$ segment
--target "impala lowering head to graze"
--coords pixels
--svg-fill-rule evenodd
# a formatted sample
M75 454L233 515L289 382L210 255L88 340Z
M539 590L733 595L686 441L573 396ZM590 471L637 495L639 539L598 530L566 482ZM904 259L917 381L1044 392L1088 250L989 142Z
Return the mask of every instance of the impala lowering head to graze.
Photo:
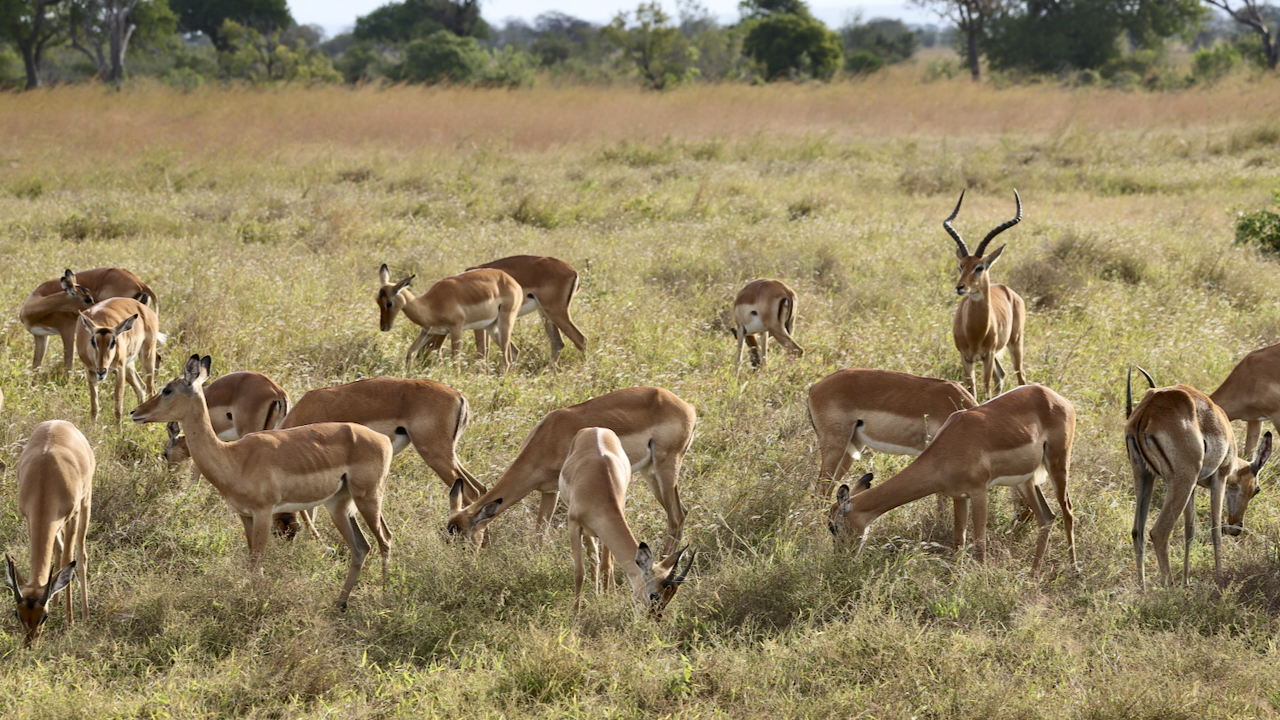
M962 296L954 317L953 334L955 344L960 353L970 392L977 396L974 364L980 361L984 363L984 395L990 399L993 373L996 380L996 395L1002 391L1005 373L996 354L1008 347L1019 385L1026 383L1023 367L1023 334L1026 316L1024 300L1006 285L990 283L990 270L1006 248L1002 246L988 256L984 254L988 243L999 234L1020 222L1022 215L1020 197L1015 189L1016 217L989 231L972 256L960 235L950 224L958 214L964 195L963 191L953 212L943 223L944 228L957 244L958 270L956 293Z
M1263 420L1269 420L1278 427L1280 419L1280 345L1273 345L1249 353L1236 365L1219 387L1208 397L1226 413L1230 421L1241 420L1246 422L1246 438L1243 454L1251 457L1258 443Z
M545 528L556 506L560 473L576 432L586 427L605 427L617 433L626 456L631 460L631 471L640 473L667 515L667 535L664 541L663 554L672 553L681 538L687 509L680 500L678 482L682 460L690 445L696 420L695 408L666 389L654 387L635 387L609 393L576 405L551 412L537 424L523 443L515 460L494 486L470 503L464 503L464 483L459 478L450 493L451 514L447 525L448 533L461 535L478 546L484 537L484 528L492 519L535 490L541 493L539 528Z
M75 349L75 339L79 313L99 301L115 297L140 299L145 293L153 310L158 310L157 295L133 273L120 268L102 267L75 273L68 269L61 278L47 281L37 286L24 302L20 311L20 320L25 328L34 335L35 341L32 369L39 368L43 360L49 336L56 335L62 337L65 367L68 372L72 371Z
M566 334L580 353L586 351L586 338L573 322L569 312L569 305L579 285L579 275L576 269L557 258L521 255L504 258L467 269L468 271L486 268L499 270L507 273L521 286L523 299L519 312L521 316L537 311L541 317L550 345L550 362L555 365L564 346L561 333ZM475 334L477 345L482 355L486 353L487 335L478 329Z
M154 375L158 360L157 347L167 339L159 330L157 316L146 303L130 298L112 298L98 303L81 313L76 333L76 348L86 371L91 403L91 417L96 419L99 410L98 385L110 372L115 372L114 402L116 421L120 422L123 412L123 391L126 379L141 401L154 390ZM134 364L141 356L146 382L146 393Z
M768 338L771 334L792 353L797 356L802 356L804 351L791 336L796 309L796 293L784 283L770 279L760 279L749 283L741 290L735 299L733 311L735 325L732 331L737 340L737 365L741 364L744 344L751 346L751 364L756 367L767 361Z
M575 612L579 610L584 576L583 544L585 539L592 562L595 589L599 593L602 573L606 591L612 586L611 554L619 558L631 584L636 607L660 619L663 610L685 579L696 557L695 552L682 572L676 572L683 549L676 551L656 564L648 545L637 542L625 519L624 508L631 472L631 464L617 435L607 428L590 427L579 430L574 436L557 482L559 491L567 507L568 526L575 567ZM597 539L603 543L604 549L598 548Z
M78 575L81 588L81 620L88 620L87 553L85 539L91 509L92 479L96 465L94 453L86 438L73 424L58 419L39 423L32 432L17 463L17 489L18 509L26 519L30 545L30 573L25 581L11 558L6 554L6 581L14 596L17 617L24 631L24 648L35 645L48 618L47 609L50 601ZM69 596L66 602L66 622L69 627L73 621L72 603Z
M1272 433L1266 433L1251 462L1235 455L1235 436L1227 415L1210 397L1187 385L1159 388L1143 370L1151 387L1135 409L1132 405L1132 372L1128 380L1125 441L1135 484L1135 514L1132 539L1140 588L1145 590L1144 533L1156 476L1163 478L1167 486L1163 505L1150 534L1163 583L1173 585L1168 555L1168 541L1179 514L1184 518L1184 549L1183 584L1189 583L1190 548L1194 538L1195 515L1194 492L1197 485L1210 490L1210 529L1214 555L1215 581L1221 583L1221 525L1224 501L1228 510L1228 533L1240 535L1248 503L1258 491L1256 478L1272 453Z
M157 394L131 412L134 423L179 422L187 432L187 444L194 464L241 520L249 547L251 573L260 575L274 514L306 510L324 504L350 551L348 575L337 602L344 608L370 549L354 518L358 510L380 546L384 584L388 573L391 534L380 512L392 455L391 441L367 427L351 423L323 423L288 429L253 432L230 444L219 439L213 430L202 389L212 363L209 357L192 356L186 363L183 376L171 381Z
M511 276L499 270L485 269L470 271L437 281L420 296L414 296L408 288L414 274L392 284L388 267L384 263L379 272L381 285L375 296L379 309L381 331L390 331L395 317L401 310L413 322L422 328L406 354L406 370L411 369L413 355L425 346L428 354L440 346L445 335L449 336L453 358L460 361L459 346L464 330L484 330L499 344L501 370L505 373L513 359L510 342L512 329L522 303L521 287Z
M1021 386L974 408L952 413L920 456L898 474L872 489L872 474L864 475L853 488L841 484L829 514L829 527L839 546L854 540L861 546L871 523L887 511L931 494L943 493L954 499L955 547L964 547L968 505L972 504L976 557L984 561L989 489L998 486L1014 486L1036 514L1039 528L1032 572L1040 570L1054 517L1036 486L1047 477L1053 483L1063 515L1071 562L1075 567L1074 516L1067 482L1075 423L1074 407L1064 397L1041 385Z

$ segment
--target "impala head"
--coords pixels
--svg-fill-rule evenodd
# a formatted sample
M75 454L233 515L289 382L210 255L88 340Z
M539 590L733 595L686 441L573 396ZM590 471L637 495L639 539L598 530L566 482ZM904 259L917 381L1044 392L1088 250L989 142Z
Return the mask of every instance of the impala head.
M190 457L185 436L183 436L179 422L167 422L166 428L168 436L168 441L162 453L163 458L172 466L182 462Z
M194 404L204 403L201 387L208 377L211 366L211 356L192 355L187 361L184 370L184 375L171 381L163 387L161 391L131 411L131 419L138 424L153 422L181 422Z
M396 315L409 300L401 292L407 288L416 275L411 275L398 282L392 283L390 273L387 265L383 264L379 270L380 286L375 297L379 309L380 321L380 329L384 332L389 331Z
M647 608L648 613L657 620L661 620L663 611L684 581L696 558L696 551L692 553L683 571L677 572L679 562L687 547L678 550L665 558L655 565L653 555L646 543L639 543L635 560L641 572L638 580L633 580L633 598L639 608Z
M502 498L492 501L480 506L475 503L464 507L463 500L465 485L464 479L458 478L450 490L450 516L447 523L447 530L450 536L461 536L479 548L484 539L484 527L501 511Z
M68 586L74 576L75 560L56 573L51 571L47 582L43 584L25 583L18 572L12 558L6 554L6 581L13 593L16 606L15 613L24 632L24 648L30 648L36 645L48 616L47 609L48 604L57 594Z
M1223 530L1229 535L1238 536L1243 532L1243 519L1249 503L1262 490L1256 478L1271 456L1273 446L1271 433L1267 431L1262 438L1252 459L1248 461L1234 457L1234 465L1225 485L1225 499L1226 523Z
M828 528L838 549L855 540L861 542L869 525L869 520L865 520L855 512L851 500L855 496L870 489L873 478L873 473L867 473L858 480L851 489L849 485L843 483L837 491L835 503L829 512Z
M73 301L73 305L76 304L83 306L79 309L86 309L91 306L96 302L89 290L83 286L77 284L74 273L68 268L64 275L60 280L62 288L66 295Z
M139 317L136 313L114 327L98 327L87 316L82 313L80 319L89 336L90 354L93 361L90 369L99 381L105 378L118 351L118 342L121 335L133 328Z
M988 243L1002 232L1016 225L1022 219L1022 210L1019 195L1015 189L1016 214L1014 218L989 232L977 247L976 252L971 255L960 235L950 224L958 215L964 196L963 190L954 211L943 223L944 228L957 244L958 269L959 273L956 288L957 295L970 295L980 298L986 294L990 285L989 274L991 267L999 258L1006 246L1002 246L989 255L984 255Z

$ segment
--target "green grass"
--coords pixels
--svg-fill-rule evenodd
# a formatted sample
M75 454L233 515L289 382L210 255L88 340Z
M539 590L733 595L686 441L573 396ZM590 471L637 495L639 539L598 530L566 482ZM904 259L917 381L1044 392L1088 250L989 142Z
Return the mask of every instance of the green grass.
M23 652L12 619L0 637L0 705L10 717L788 716L906 718L1252 718L1277 714L1280 512L1268 470L1242 537L1225 539L1228 588L1214 589L1208 543L1194 545L1191 588L1138 593L1130 548L1131 483L1121 441L1124 368L1139 361L1162 383L1184 382L1211 391L1246 351L1280 341L1280 286L1275 263L1232 243L1232 210L1264 204L1276 184L1270 167L1251 160L1276 150L1269 113L1187 121L1178 97L1115 95L1118 101L1150 104L1147 126L960 127L952 132L800 132L750 128L769 101L827 103L835 90L733 89L746 129L619 139L608 131L531 146L486 130L410 139L384 130L349 139L323 125L315 107L350 102L325 90L171 96L154 89L86 100L81 88L25 96L0 103L0 234L0 389L0 458L12 467L28 431L41 419L68 418L88 435L99 457L89 541L92 619L68 629L54 616L37 651ZM343 614L333 608L346 563L308 539L270 544L264 580L248 577L242 530L206 483L183 495L188 469L170 470L158 459L164 428L89 422L83 373L29 372L31 341L16 314L29 289L69 267L125 266L160 293L162 328L170 338L158 384L175 376L190 353L212 354L215 373L260 369L298 398L309 388L403 371L403 352L415 332L402 318L390 334L378 333L373 297L380 263L427 282L477 263L516 253L555 255L579 268L584 282L572 309L591 346L586 356L568 348L553 372L536 322L518 323L521 360L505 378L469 356L461 368L435 357L415 372L458 388L470 399L474 418L459 447L464 465L491 485L537 420L550 410L629 385L661 384L699 407L699 424L681 482L699 564L659 625L633 617L625 592L587 597L580 615L572 615L572 562L562 528L537 539L531 501L493 523L493 545L477 553L446 542L446 488L411 451L394 461L385 511L394 536L392 578L384 590L372 562ZM859 557L832 553L824 505L810 497L819 462L803 402L808 385L840 367L878 367L960 379L952 338L954 247L940 227L962 186L970 188L957 228L971 240L1011 215L1014 186L1027 210L994 274L1028 299L1027 373L1075 402L1078 419L1071 483L1078 515L1079 572L1068 566L1060 523L1052 534L1044 573L1028 576L1034 536L1003 498L993 504L986 567L948 547L952 530L928 500L886 514ZM726 317L734 292L755 277L779 277L799 292L796 337L808 353L795 361L777 353L762 371L736 370ZM613 118L612 102L682 117L690 95L409 93L351 95L384 111L425 98L507 107L540 107L529 133L576 113ZM41 127L81 127L70 101L98 103L124 139L114 144L46 134ZM9 473L0 476L0 539L23 566L27 544ZM628 507L639 540L659 540L665 518L640 484ZM219 138L203 114L214 99L242 112L244 143ZM907 460L878 455L856 465L886 478ZM1018 89L1049 107L1073 91ZM915 102L950 85L906 87ZM1199 100L1224 102L1245 90L1226 88ZM146 142L189 126L193 139ZM301 120L278 114L292 104L309 112Z

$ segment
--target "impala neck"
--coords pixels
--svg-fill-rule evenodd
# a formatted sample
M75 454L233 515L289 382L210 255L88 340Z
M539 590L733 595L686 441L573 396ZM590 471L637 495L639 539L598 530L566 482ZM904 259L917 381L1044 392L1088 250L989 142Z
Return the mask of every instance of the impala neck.
M74 314L89 307L80 299L68 295L60 288L56 293L32 299L25 303L22 309L22 316L29 318L37 318L49 314L61 312Z
M644 579L643 574L636 561L639 544L627 525L624 516L618 515L613 522L601 523L601 527L593 527L589 528L605 545L626 574L634 590L642 589Z
M53 553L57 533L61 529L62 521L44 521L40 519L33 519L28 522L28 529L30 540L30 574L26 580L28 587L37 588L43 588L48 581L51 567L54 560ZM65 542L70 543L72 538L65 538Z
M916 460L894 476L879 485L856 495L849 499L853 507L852 512L860 515L866 525L885 513L895 508L939 492L945 488L945 469L930 467L931 463L921 464L920 460Z
M235 473L230 459L227 455L228 443L220 441L212 427L206 400L202 390L197 389L197 402L191 402L181 423L186 436L189 456L201 473L218 489L222 490L222 478L233 477Z

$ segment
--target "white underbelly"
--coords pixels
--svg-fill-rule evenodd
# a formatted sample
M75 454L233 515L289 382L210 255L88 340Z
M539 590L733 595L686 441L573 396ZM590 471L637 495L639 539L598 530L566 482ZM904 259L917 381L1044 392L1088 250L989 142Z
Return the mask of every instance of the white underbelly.
M393 455L398 454L406 448L410 443L410 437L406 434L392 432L390 436L392 443Z
M1033 470L1033 472L1021 475L1001 476L992 478L987 485L988 489L1002 486L1009 487L1013 487L1021 485L1029 480L1033 480L1037 484L1043 481L1047 475L1046 468L1042 465Z
M518 312L519 316L527 315L540 309L540 304L535 297L526 297Z
M29 328L29 330L33 335L48 336L60 335L60 332L56 329L51 327L40 325L34 325Z
M233 442L238 440L241 438L233 426L229 428L217 433L217 437L224 442Z
M762 321L757 313L753 312L749 315L748 322L743 325L746 334L761 334L765 329Z
M879 441L868 436L859 428L854 431L853 440L850 444L850 454L857 459L861 459L857 451L864 447L868 447L877 452L894 455L902 455L917 456L921 453L920 449Z

